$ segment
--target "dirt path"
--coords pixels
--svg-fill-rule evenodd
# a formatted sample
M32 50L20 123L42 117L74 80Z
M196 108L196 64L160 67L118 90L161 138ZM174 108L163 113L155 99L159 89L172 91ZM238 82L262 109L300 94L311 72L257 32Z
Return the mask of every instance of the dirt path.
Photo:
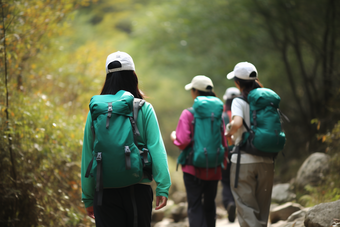
M228 219L226 218L224 219L217 219L216 223L216 227L239 227L239 225L237 219L236 219L234 223L230 223Z

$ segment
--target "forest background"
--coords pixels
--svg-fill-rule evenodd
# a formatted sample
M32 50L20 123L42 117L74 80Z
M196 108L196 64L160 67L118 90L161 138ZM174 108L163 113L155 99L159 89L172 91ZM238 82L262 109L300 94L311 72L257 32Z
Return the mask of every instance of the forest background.
M90 226L92 221L87 217L81 199L80 166L83 132L90 98L99 93L105 78L105 62L107 55L118 50L128 52L134 59L141 89L155 108L168 154L173 185L170 191L183 190L181 173L175 171L176 159L180 151L170 142L170 133L175 129L182 110L192 105L191 95L183 88L195 75L206 75L213 80L218 97L222 99L225 89L235 85L225 77L239 61L249 61L257 67L260 80L264 86L273 89L281 96L281 111L291 119L283 124L288 139L284 151L278 157L276 162L275 183L287 182L294 178L298 169L306 157L315 152L324 152L332 156L331 172L319 186L301 189L296 200L306 205L340 199L340 182L338 174L340 170L339 142L340 132L339 118L340 58L339 54L340 34L340 2L335 0L217 0L213 1L195 0L47 0L0 0L1 10L0 59L0 180L0 226Z

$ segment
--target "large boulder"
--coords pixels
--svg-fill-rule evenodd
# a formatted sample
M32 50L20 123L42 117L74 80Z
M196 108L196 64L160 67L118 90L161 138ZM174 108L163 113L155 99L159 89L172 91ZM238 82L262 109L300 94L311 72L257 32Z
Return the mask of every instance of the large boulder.
M285 221L281 220L275 223L270 225L270 227L305 227L304 223L305 217L307 213L310 208L305 208L302 210L300 210L296 212L289 216L287 220Z
M303 208L300 204L294 203L289 202L280 206L278 206L271 210L270 213L269 218L271 223L275 223L281 220L287 220L289 216L295 212L303 209Z
M336 200L338 201L327 203L322 203L313 207L307 212L306 217L304 223L306 227L331 227L335 219L340 219L340 200Z
M290 189L290 184L288 183L284 183L286 184L280 184L274 185L273 189L272 190L272 200L273 202L282 203L289 202L295 199L296 197L296 196Z
M307 184L314 186L318 185L325 177L325 175L329 169L329 165L330 157L329 155L323 153L317 152L318 153L314 153L307 158L299 169L296 180L296 186L300 188L304 188Z

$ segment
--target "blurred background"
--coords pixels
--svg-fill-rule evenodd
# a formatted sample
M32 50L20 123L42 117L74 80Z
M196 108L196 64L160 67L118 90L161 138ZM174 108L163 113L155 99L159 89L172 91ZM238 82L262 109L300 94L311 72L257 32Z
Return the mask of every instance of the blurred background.
M0 58L0 203L2 207L0 213L0 226L90 226L81 198L80 167L83 133L90 98L100 93L105 77L105 62L107 55L118 50L127 52L133 57L141 89L155 109L167 151L173 184L170 191L184 190L181 171L176 172L176 159L180 151L171 143L170 134L175 129L182 110L191 106L193 101L189 92L184 90L184 86L196 75L206 75L214 81L216 95L221 99L226 89L235 84L225 77L239 61L252 62L257 68L261 83L279 94L281 98L281 110L291 121L283 123L287 138L287 145L276 160L275 183L284 183L292 180L305 158L316 151L331 155L333 176L312 190L305 193L320 195L315 203L339 199L340 181L338 175L340 168L339 146L340 128L338 123L340 119L340 51L340 2L335 0L216 0L212 1L198 0L36 0L0 0L1 9Z

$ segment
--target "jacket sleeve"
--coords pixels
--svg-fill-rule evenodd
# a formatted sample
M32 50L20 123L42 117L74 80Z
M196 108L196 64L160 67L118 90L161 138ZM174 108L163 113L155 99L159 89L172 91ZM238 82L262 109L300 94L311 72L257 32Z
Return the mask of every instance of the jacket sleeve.
M191 142L191 136L192 138L191 131L193 130L192 127L192 122L194 118L192 114L187 110L185 108L182 113L179 119L179 121L176 130L176 139L174 142L174 143L180 150L184 150Z
M163 196L168 197L168 194L171 183L170 175L168 166L167 155L161 134L155 111L150 103L146 103L143 107L144 117L143 121L145 132L145 137L147 148L148 148L152 158L152 169L153 177L157 185L156 192L156 196Z
M87 118L85 127L84 132L83 147L82 151L81 172L81 178L82 196L82 200L85 204L85 207L89 207L93 205L94 194L95 190L95 186L94 177L85 178L85 175L88 165L92 159L93 139L91 128L92 120L90 112L89 111Z

